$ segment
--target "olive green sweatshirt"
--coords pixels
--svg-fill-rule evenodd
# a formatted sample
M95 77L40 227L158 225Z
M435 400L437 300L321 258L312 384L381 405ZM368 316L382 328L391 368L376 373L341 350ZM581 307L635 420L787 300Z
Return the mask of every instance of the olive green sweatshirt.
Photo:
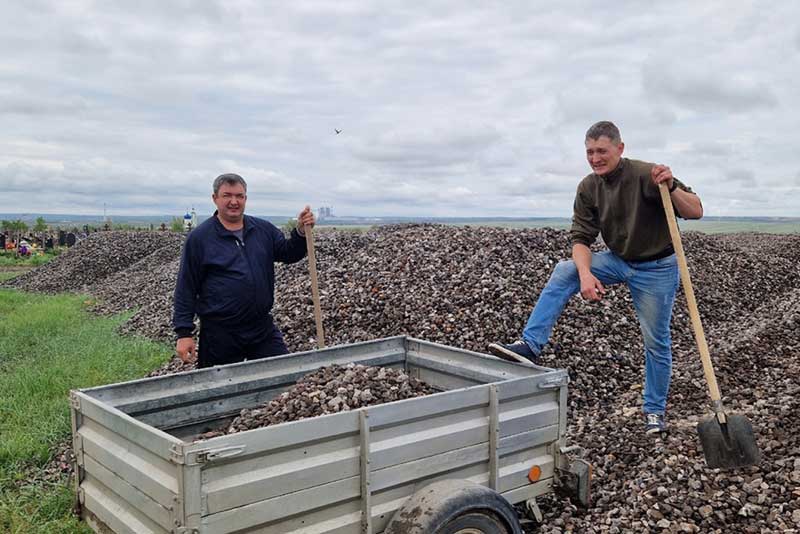
M624 259L630 261L640 261L663 253L672 243L658 187L651 180L651 169L654 164L622 157L618 168L603 177L593 173L587 176L579 183L575 199L571 234L572 244L581 243L590 247L599 233L610 250ZM690 188L675 178L678 187L688 192L692 192Z

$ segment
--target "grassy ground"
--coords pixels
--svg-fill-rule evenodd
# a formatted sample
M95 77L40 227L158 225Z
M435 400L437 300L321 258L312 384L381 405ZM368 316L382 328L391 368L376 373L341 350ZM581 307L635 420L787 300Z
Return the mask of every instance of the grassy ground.
M0 283L9 280L53 259L60 253L60 249L56 249L45 253L24 257L19 257L10 251L0 251Z
M55 257L60 253L60 249L53 250L49 250L46 252L38 252L29 256L23 257L17 256L11 251L0 251L0 267L17 266L22 266L33 267L41 265L49 261Z
M44 480L30 476L43 471L49 460L52 448L70 438L70 423L67 396L70 389L94 386L141 377L167 360L171 354L171 347L142 339L122 338L114 332L125 317L99 318L87 315L83 310L84 298L77 296L46 296L0 289L0 532L17 534L40 533L85 533L89 530L71 515L73 493L66 477Z
M726 233L753 232L776 234L785 234L800 233L800 221L796 220L785 221L781 220L772 221L752 220L722 220L709 218L697 220L678 220L681 231L695 231L709 234ZM539 219L532 221L482 221L478 223L455 224L459 226L484 226L514 228L534 228L549 227L559 229L569 229L571 225L570 219Z
M31 269L29 268L0 267L0 283L9 280L26 272Z

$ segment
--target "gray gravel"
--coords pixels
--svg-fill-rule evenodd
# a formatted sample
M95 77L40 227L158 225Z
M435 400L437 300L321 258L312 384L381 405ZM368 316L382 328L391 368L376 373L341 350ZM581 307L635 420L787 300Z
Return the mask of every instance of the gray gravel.
M322 415L349 411L354 409L432 394L436 391L424 382L408 375L401 369L359 365L350 363L344 366L334 365L323 367L299 379L295 385L274 399L258 407L243 409L227 428L204 433L199 439L204 439Z
M662 440L641 434L642 341L627 289L614 287L600 304L589 304L576 297L567 306L543 355L544 365L566 369L570 372L569 438L585 448L585 458L594 465L594 507L580 511L565 499L550 496L542 501L545 525L527 528L535 532L706 532L729 533L800 532L800 363L800 235L731 234L709 235L688 232L684 237L693 283L727 409L743 414L752 422L764 458L759 466L732 472L706 469L694 425L709 414L707 393L682 293L678 297L673 320L674 375L668 413L671 432ZM317 233L317 256L327 343L336 344L404 334L482 352L489 342L517 339L533 304L556 262L570 255L567 232L549 229L496 229L413 225L378 228L365 233L327 232ZM177 248L172 234L151 234L148 247L120 245L116 235L105 237L116 252L103 259L99 240L93 248L76 248L13 283L24 289L47 291L87 288L100 298L102 312L138 309L125 330L172 342L170 324L172 290L177 269ZM306 263L278 267L275 316L292 351L313 348L315 331ZM156 374L186 369L174 361ZM147 256L170 246L163 256ZM138 270L118 273L121 268L138 266Z

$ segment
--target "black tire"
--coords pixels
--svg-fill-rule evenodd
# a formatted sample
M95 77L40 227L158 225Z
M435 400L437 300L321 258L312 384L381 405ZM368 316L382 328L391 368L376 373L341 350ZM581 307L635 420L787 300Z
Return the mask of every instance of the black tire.
M523 534L515 511L509 502L498 493L484 486L466 480L452 479L432 483L418 491L408 499L402 507L396 511L386 529L384 534Z
M503 522L498 520L493 514L477 511L467 513L451 520L434 534L509 534L509 531Z

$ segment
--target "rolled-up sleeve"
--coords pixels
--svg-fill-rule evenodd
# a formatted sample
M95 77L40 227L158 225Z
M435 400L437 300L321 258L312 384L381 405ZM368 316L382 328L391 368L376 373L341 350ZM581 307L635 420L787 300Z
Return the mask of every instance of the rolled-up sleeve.
M579 186L575 198L573 210L572 226L570 232L571 240L572 244L583 244L590 247L595 241L599 233L599 229L596 214L593 208L593 204L587 193Z

